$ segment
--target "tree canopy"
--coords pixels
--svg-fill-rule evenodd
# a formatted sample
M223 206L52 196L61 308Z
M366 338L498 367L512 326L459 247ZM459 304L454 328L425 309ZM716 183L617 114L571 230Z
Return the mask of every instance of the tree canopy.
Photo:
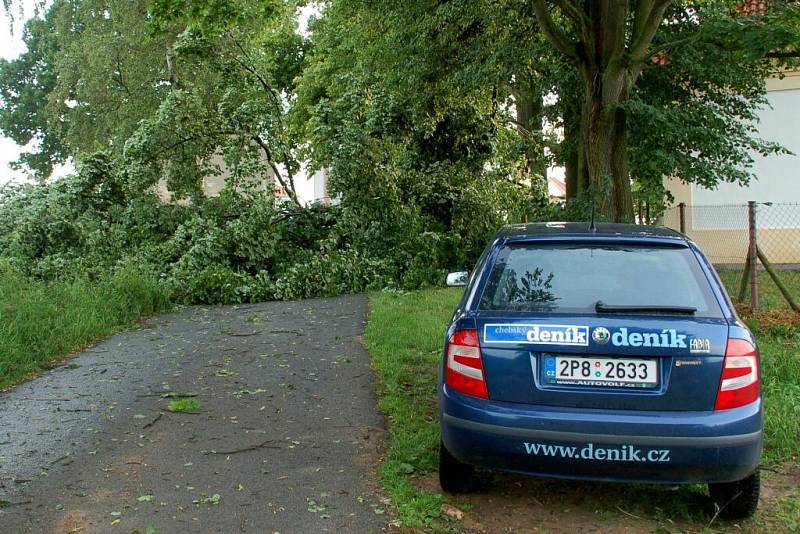
M319 167L337 161L336 169L361 166L366 150L345 150L348 145L393 136L419 168L427 161L463 165L475 174L500 173L512 183L530 188L532 199L546 197L546 168L554 163L567 167L569 199L600 199L604 213L618 220L631 218L633 199L663 204L663 175L711 186L721 181L748 181L751 154L780 152L778 144L756 138L755 111L765 104L764 79L787 62L796 61L798 42L798 2L778 0L762 8L752 2L643 0L583 2L573 0L381 1L321 3L311 39L296 34L296 12L304 3L285 0L236 0L189 2L182 0L56 0L44 15L28 22L24 37L29 50L18 59L0 64L0 130L21 144L37 141L35 149L19 161L42 177L65 158L103 148L123 155L126 145L139 188L149 185L155 176L165 175L179 194L192 194L192 184L209 171L210 155L224 152L239 175L258 175L258 158L266 157L269 174L277 174L290 194L299 156ZM339 194L362 192L342 183Z
M798 27L791 29L784 22L797 17L797 2L754 3L750 2L645 0L625 1L603 0L588 2L532 0L532 4L543 34L577 73L580 90L575 193L597 195L603 214L620 221L632 219L632 180L639 180L656 177L671 176L712 186L722 180L746 182L750 177L745 168L751 162L749 152L767 154L779 151L778 146L753 138L755 110L764 104L764 78L777 67L773 50L797 52ZM681 141L667 144L660 160L650 159L650 154L667 132ZM630 154L639 150L643 156L638 161L651 169L630 168ZM642 91L649 78L657 79L657 85L649 84L651 92ZM690 115L690 121L680 121L676 112ZM648 143L643 148L631 145L640 142Z

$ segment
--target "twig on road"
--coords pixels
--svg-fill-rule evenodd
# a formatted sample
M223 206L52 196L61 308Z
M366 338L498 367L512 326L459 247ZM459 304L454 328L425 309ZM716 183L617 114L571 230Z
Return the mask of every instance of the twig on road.
M272 330L271 333L290 333L294 334L298 336L304 336L303 332L295 330Z
M273 441L270 439L258 444L243 448L229 451L215 451L217 450L204 451L204 455L209 455L213 454L218 455L229 455L256 450L264 448L275 449L279 449L282 447L276 446L267 445Z
M61 462L66 459L70 458L71 455L72 454L68 453L54 460L49 463L49 467L51 467Z
M151 427L153 426L163 417L164 413L160 412L153 420L143 426L142 429L146 429Z
M255 331L247 333L232 333L228 334L229 336L238 337L245 337L254 336L259 334L263 332L262 330L258 330L260 331Z
M25 501L13 502L8 501L0 500L0 508L4 508L14 506L24 505L33 503L33 501L29 500Z

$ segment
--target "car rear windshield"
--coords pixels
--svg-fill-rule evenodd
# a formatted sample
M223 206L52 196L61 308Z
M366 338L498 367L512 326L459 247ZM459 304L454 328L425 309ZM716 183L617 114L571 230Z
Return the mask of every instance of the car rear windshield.
M692 251L684 247L637 246L590 244L524 244L509 244L502 248L494 264L480 302L480 308L484 310L515 311L538 311L595 313L598 300L607 306L666 308L661 311L637 311L634 313L670 313L669 307L694 308L696 316L721 317L722 313L700 266Z

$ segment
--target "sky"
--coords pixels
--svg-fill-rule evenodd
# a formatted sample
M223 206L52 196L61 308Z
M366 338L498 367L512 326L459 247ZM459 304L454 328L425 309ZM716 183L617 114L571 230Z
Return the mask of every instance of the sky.
M23 23L20 14L16 11L13 29L6 13L0 9L2 13L0 20L0 57L7 60L11 60L15 58L26 50L22 38ZM20 180L25 178L25 174L18 171L13 171L7 166L10 162L16 160L20 153L20 147L12 140L0 135L0 186L12 179ZM22 8L26 18L33 15L33 7L36 0L21 0L19 4ZM13 9L17 10L17 5Z

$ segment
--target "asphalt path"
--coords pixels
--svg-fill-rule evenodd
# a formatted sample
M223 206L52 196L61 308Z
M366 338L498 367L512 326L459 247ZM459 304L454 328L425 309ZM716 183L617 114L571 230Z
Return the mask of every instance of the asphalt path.
M233 307L190 307L146 321L139 328L113 336L37 378L0 395L0 533L139 533L332 532L379 532L386 529L388 510L373 473L381 455L385 423L377 411L372 368L360 341L366 321L367 303L365 296L345 296L332 299L270 303ZM171 412L168 405L176 401L191 413Z

